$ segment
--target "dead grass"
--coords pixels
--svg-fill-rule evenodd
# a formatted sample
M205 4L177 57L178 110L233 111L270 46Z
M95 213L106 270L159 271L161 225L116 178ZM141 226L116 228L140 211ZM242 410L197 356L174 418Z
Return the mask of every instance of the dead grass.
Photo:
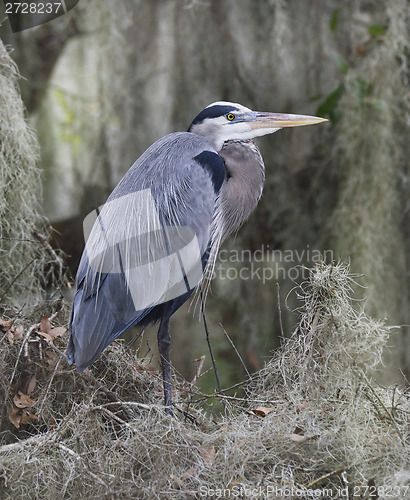
M24 325L23 339L13 341L4 333L0 347L1 376L0 385L4 408L15 405L14 396L20 391L34 401L33 406L19 409L32 415L32 420L18 429L11 423L6 408L2 416L0 455L0 497L5 498L159 498L209 498L215 495L270 498L310 498L313 490L332 494L328 498L346 498L346 486L353 498L371 498L372 486L378 487L379 498L388 498L387 492L401 491L397 498L405 498L410 492L409 393L396 387L382 388L371 380L389 335L389 329L353 308L350 293L355 281L347 266L322 264L310 271L310 280L294 290L300 300L298 328L247 386L245 399L236 398L234 393L226 394L227 412L224 416L206 415L204 400L221 396L204 395L187 383L175 381L176 418L169 418L162 410L161 382L158 374L119 342L114 342L91 368L81 375L65 363L64 355L66 336L57 336L51 344L39 334L40 324L30 328L21 317L14 322ZM54 328L67 320L62 303L55 303L51 323ZM17 312L9 310L2 319L13 318Z

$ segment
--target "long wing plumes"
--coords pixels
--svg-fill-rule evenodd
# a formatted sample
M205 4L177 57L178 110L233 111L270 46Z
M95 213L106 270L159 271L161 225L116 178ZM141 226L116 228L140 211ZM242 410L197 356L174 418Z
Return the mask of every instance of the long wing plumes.
M116 310L117 320L126 323L132 320L136 311L140 311L168 301L182 295L195 287L202 278L202 256L195 231L188 226L168 225L161 221L150 189L144 189L107 202L100 211L91 213L85 220L85 233L90 225L91 230L85 249L89 264L85 280L95 280L106 274L122 274L127 292L131 295L133 308L128 308L125 318L122 308ZM125 221L119 224L118 220Z
M172 303L176 309L182 303L179 298L189 295L202 279L202 270L211 238L211 226L217 198L210 175L194 158L203 151L214 150L206 140L193 134L179 133L164 137L148 149L131 168L117 186L105 205L87 217L84 224L86 245L77 276L78 289L74 300L70 328L71 332L68 350L69 362L75 361L80 370L92 363L109 343L129 327L147 320L160 319L154 312L166 304Z

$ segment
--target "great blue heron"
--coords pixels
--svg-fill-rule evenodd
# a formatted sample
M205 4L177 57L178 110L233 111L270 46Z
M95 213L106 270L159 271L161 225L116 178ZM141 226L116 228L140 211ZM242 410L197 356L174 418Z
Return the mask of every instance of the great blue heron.
M128 171L116 187L101 210L89 218L87 224L91 229L76 277L77 288L72 307L67 355L69 363L75 362L80 372L90 365L111 342L129 328L159 321L158 340L163 380L165 408L171 414L170 353L170 317L188 298L198 285L202 286L213 267L220 246L224 239L244 222L255 208L262 194L265 172L263 160L252 138L273 133L282 128L320 123L325 119L311 116L255 112L239 104L227 102L215 102L207 107L195 117L187 132L170 134L160 139L147 149Z

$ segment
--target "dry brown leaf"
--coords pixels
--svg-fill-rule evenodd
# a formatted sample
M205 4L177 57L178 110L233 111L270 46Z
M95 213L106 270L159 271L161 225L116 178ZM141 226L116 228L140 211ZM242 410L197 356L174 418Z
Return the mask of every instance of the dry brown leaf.
M52 329L51 324L47 316L45 315L41 318L40 325L40 332L42 332L48 334L51 329Z
M24 336L24 328L22 325L18 325L14 328L12 328L14 337L17 340L23 340Z
M20 391L12 398L14 403L17 408L27 408L32 406L35 402L36 401L32 399L28 396Z
M0 328L4 331L5 331L9 330L12 326L13 324L13 320L4 320L0 319Z
M48 424L50 429L52 429L50 430L56 429L57 425L57 423L53 415L52 415L50 419Z
M149 364L142 363L134 366L134 367L139 373L150 372L155 372L157 371L155 367L153 365Z
M29 395L33 393L36 387L37 381L36 377L35 375L31 375L33 376L31 377L27 387L27 394Z
M21 424L25 425L30 424L38 420L38 419L37 415L36 415L29 410L28 409L24 409L22 414L21 417L21 421L20 419Z
M64 335L67 330L66 328L62 327L56 327L54 328L53 328L47 332L50 337L55 338Z
M185 489L186 487L186 485L184 481L175 475L171 473L169 476L170 478L171 479L177 482L182 489Z
M308 407L308 402L306 401L302 402L296 409L296 413L298 414L302 411Z
M290 439L295 442L303 442L307 440L314 439L318 438L320 436L316 435L305 435L303 429L297 426L292 434L289 435Z
M237 485L242 483L244 479L241 477L240 477L231 482L228 486L228 490L232 490Z
M367 484L369 488L369 498L377 500L379 499L378 488L376 487L376 483L374 479L374 478L368 480Z
M265 417L275 409L273 408L269 408L260 406L260 407L255 408L250 410L253 414L261 417Z
M12 331L10 330L9 329L6 333L6 336L9 342L11 348L13 346L14 342L14 336Z
M58 360L58 356L56 352L49 350L48 349L45 353L46 357L47 357L46 361L49 366L48 369L51 370L55 367Z
M8 405L8 414L10 422L18 429L20 428L21 416L21 410L11 405Z
M8 414L10 422L18 429L20 428L20 425L25 425L30 424L38 420L38 418L30 409L26 409L16 408L15 406L9 405L8 408Z
M42 336L43 337L50 342L53 343L53 338L47 333L45 333L41 331L37 333L39 334L38 335Z
M211 467L213 465L215 458L215 447L213 444L212 446L208 448L206 447L202 447L201 450L201 457L207 467Z
M14 342L14 340L21 340L24 338L23 333L24 333L24 329L22 325L14 326L13 324L8 331L7 329L6 336L10 344L10 346L13 346Z
M184 481L184 480L192 478L197 472L197 468L195 467L193 467L185 471L185 473L183 474L181 479Z

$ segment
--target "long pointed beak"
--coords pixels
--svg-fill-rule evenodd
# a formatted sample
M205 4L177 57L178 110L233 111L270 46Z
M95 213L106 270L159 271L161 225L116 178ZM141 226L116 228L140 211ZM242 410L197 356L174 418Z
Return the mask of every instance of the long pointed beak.
M319 117L305 115L285 114L261 112L255 112L253 120L248 122L249 126L253 129L262 129L266 128L273 129L277 129L287 127L293 127L317 124L329 120Z

